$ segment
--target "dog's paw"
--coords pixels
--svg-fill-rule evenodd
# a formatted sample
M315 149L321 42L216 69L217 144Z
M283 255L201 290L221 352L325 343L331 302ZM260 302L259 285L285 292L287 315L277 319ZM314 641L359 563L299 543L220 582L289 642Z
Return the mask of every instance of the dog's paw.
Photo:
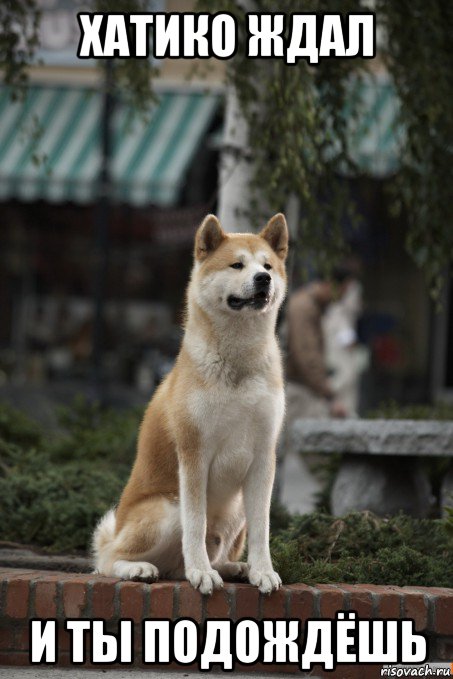
M114 576L128 580L132 580L152 582L156 581L159 576L159 572L156 566L148 562L135 562L122 560L120 561L116 561L113 566Z
M202 594L211 595L214 589L219 589L223 587L223 580L217 571L213 569L205 570L194 568L190 568L186 570L186 577L193 587L199 590Z
M247 579L249 572L249 567L247 563L243 562L227 562L218 567L218 570L223 579L227 580L230 579Z
M251 584L257 586L262 594L269 594L273 591L279 589L282 584L280 576L274 571L270 569L270 570L261 571L253 568L250 568L248 577Z

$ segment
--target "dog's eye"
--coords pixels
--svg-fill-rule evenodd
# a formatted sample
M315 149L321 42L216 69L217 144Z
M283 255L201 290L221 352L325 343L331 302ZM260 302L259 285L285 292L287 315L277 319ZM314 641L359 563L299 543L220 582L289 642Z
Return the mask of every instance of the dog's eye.
M232 264L231 263L230 267L239 270L244 268L244 264L241 262L236 262Z
M269 263L265 263L264 266L265 269L267 270L271 270L272 268L272 267Z

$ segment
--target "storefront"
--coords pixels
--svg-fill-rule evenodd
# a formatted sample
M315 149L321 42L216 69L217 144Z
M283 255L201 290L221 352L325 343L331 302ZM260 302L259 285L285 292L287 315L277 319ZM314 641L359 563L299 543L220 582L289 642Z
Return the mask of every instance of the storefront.
M177 348L175 333L190 265L193 234L204 213L211 208L217 185L217 152L210 144L211 135L221 123L221 96L192 87L162 88L156 103L145 118L117 99L114 103L111 122L111 152L108 183L102 180L102 93L91 88L33 85L24 98L12 103L7 89L0 90L0 212L3 226L0 234L1 266L1 345L16 371L19 363L24 379L42 379L55 374L85 373L89 368L92 344L96 270L101 253L96 243L101 201L107 221L105 246L108 262L103 290L106 329L102 350L118 352L109 374L115 379L134 381L138 363L151 344L171 356ZM137 350L137 358L131 363L131 349Z

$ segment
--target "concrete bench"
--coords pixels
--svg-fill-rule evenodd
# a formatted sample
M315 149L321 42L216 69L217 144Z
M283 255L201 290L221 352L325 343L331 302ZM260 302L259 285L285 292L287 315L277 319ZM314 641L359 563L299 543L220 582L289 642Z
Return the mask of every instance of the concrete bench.
M331 510L334 515L340 515L353 510L369 510L381 515L393 514L403 511L415 516L427 516L433 508L434 500L428 476L420 463L422 458L447 457L453 458L453 422L398 420L369 420L355 419L345 420L301 419L295 421L290 432L291 442L295 449L303 453L339 454L343 456L331 493ZM442 507L453 506L453 468L451 464L442 484L441 495Z

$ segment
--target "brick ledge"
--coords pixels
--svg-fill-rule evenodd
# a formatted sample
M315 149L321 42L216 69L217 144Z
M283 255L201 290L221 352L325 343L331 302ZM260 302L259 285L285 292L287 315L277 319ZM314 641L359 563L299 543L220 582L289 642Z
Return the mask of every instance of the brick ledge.
M150 585L94 575L18 569L0 568L0 665L28 665L28 620L34 617L55 618L63 624L64 618L103 618L114 628L119 618L131 618L139 626L143 618L161 617L173 619L188 616L201 623L207 618L229 618L236 620L243 617L264 618L300 618L303 624L307 618L318 617L333 618L337 610L355 610L361 618L413 618L417 630L428 635L433 660L449 661L453 660L453 589L439 588L340 584L309 586L301 584L288 585L269 596L261 595L256 588L246 584L225 583L225 588L209 597L203 597L186 582L162 581ZM60 664L68 664L68 639L61 623ZM371 677L376 667L365 670L365 666L352 667L347 676ZM252 666L252 672L260 669L256 666ZM329 677L335 677L336 673L329 672Z

